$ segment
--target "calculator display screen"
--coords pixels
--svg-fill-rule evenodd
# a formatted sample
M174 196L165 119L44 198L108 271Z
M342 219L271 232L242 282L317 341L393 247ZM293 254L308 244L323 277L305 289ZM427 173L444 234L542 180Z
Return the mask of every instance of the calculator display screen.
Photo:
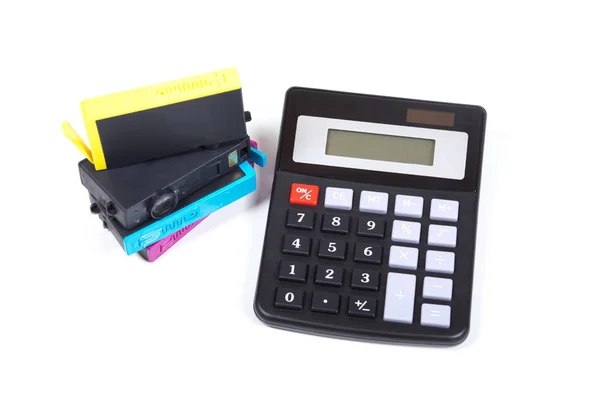
M423 165L432 166L434 161L435 141L431 139L370 133L335 129L329 129L328 132L325 150L325 154L329 155L347 157L370 160L374 160Z
M379 123L304 115L299 115L297 121L293 152L293 161L299 163L336 167L347 169L365 170L460 180L464 178L467 154L468 134L463 131Z

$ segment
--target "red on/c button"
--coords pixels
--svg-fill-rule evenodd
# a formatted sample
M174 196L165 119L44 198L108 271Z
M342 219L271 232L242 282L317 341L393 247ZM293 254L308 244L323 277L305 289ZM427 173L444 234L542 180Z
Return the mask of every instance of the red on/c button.
M306 205L311 206L316 206L318 202L319 188L318 186L301 184L294 183L291 187L289 202L292 204Z

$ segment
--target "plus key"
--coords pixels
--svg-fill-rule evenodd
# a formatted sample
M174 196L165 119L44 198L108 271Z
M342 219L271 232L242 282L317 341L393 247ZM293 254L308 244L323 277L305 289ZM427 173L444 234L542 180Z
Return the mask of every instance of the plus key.
M319 187L314 185L309 185L294 183L291 187L289 202L292 204L312 206L316 206L318 202L319 191Z

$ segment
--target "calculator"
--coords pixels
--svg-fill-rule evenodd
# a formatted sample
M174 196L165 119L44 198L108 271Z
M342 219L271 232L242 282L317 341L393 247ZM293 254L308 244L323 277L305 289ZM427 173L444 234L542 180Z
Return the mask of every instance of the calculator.
M470 326L476 238L486 115L485 109L479 106L361 94L293 86L286 92L272 189L254 302L255 315L268 326L323 336L398 344L457 345L467 338Z

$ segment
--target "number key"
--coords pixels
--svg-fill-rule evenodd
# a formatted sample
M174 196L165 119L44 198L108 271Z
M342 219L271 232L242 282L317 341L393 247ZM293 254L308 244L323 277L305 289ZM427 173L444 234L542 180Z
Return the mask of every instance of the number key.
M296 255L300 255L309 256L310 252L311 239L309 237L292 235L285 235L282 249L283 253Z
M346 256L346 242L342 241L337 241L333 240L321 239L318 255L320 257L339 260L345 260Z
M298 310L302 310L304 293L301 289L278 288L276 292L274 305L275 307L291 309Z
M335 266L319 265L316 270L315 279L315 283L323 285L328 285L332 286L341 287L343 282L343 268Z
M385 234L385 220L381 219L372 218L364 217L360 217L358 221L357 235L361 236L368 237L383 239Z
M349 216L330 214L324 214L321 228L323 232L334 233L346 234L349 232L350 220Z
M307 264L303 263L299 263L287 261L282 261L280 264L279 276L279 280L286 281L305 283L306 282L307 268Z
M286 228L292 228L308 230L312 230L314 225L314 213L312 212L302 211L288 210L286 224Z
M382 246L374 245L366 243L357 243L355 247L354 260L356 262L373 264L380 265L382 261L382 255L383 251Z
M351 287L357 289L361 289L368 290L377 291L379 287L379 272L355 269L352 274L351 283Z

